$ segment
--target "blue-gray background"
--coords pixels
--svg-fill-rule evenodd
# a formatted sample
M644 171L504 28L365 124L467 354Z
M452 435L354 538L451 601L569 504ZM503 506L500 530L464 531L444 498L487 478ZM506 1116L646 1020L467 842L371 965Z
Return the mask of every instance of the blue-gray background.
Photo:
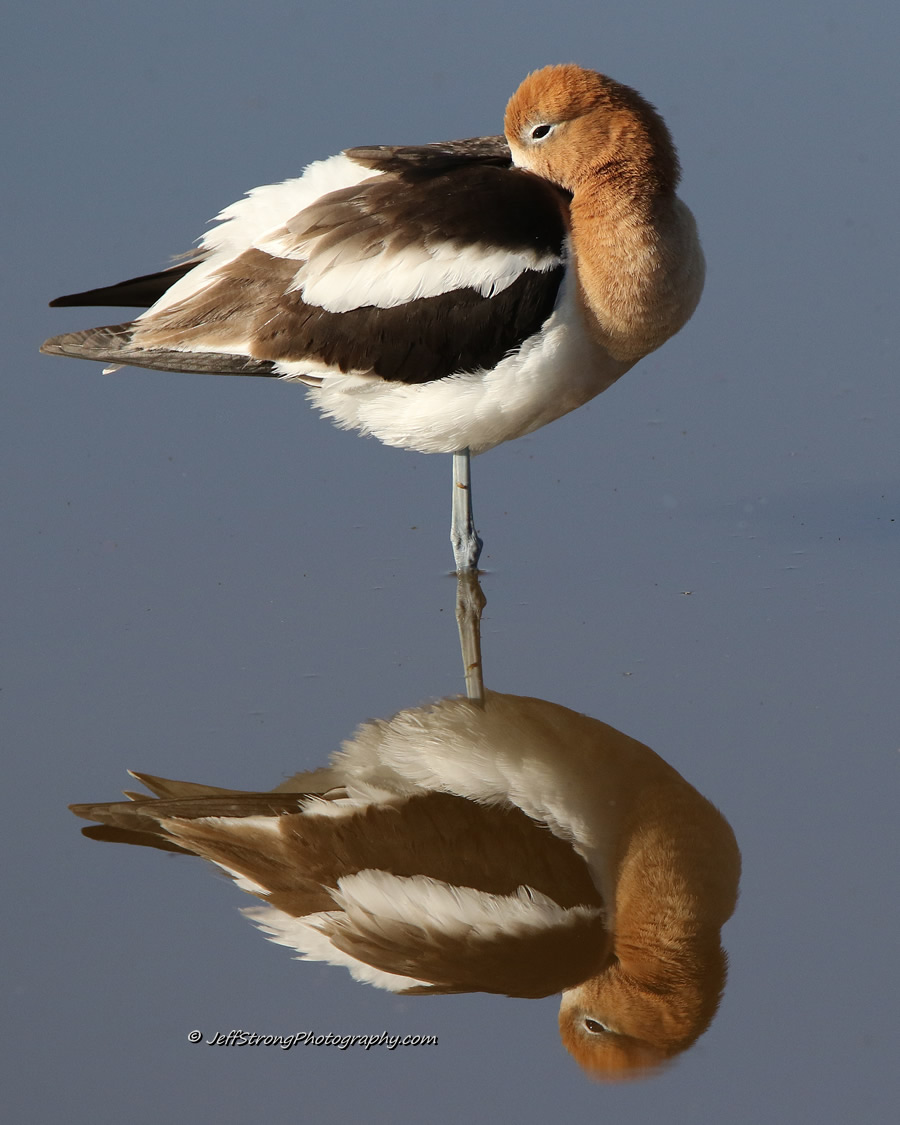
M897 11L895 3L553 3L360 4L43 2L7 5L3 35L4 554L3 647L5 1105L11 1120L340 1120L585 1119L723 1123L888 1121L896 1092L896 815L900 385L897 378ZM114 318L102 310L47 310L49 297L161 267L247 188L297 174L308 161L357 143L423 141L499 131L506 99L530 68L564 60L599 68L645 92L671 123L709 260L708 290L692 323L591 406L475 462L477 519L486 540L485 666L490 687L558 701L611 723L659 751L730 817L746 859L741 904L725 933L733 968L722 1011L706 1037L666 1075L644 1084L601 1088L586 1081L557 1043L555 1003L478 996L400 1000L353 983L342 970L296 963L237 915L248 898L197 862L83 841L66 803L115 798L129 768L253 789L319 763L362 720L460 690L447 533L448 459L400 453L337 431L310 412L299 389L273 383L129 371L103 378L98 367L36 355L44 336ZM200 1030L432 1033L440 1046L393 1051L191 1047L186 1036Z

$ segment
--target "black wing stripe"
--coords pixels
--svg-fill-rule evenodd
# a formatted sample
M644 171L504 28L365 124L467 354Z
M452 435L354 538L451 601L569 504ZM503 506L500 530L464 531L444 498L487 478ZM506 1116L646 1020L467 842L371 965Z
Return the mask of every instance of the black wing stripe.
M198 264L198 255L192 254L189 258L163 270L133 278L108 286L59 297L50 302L50 307L116 306L148 307L156 302L174 283L184 276Z
M285 310L265 327L266 336L253 351L275 360L291 360L299 356L314 356L343 371L370 372L388 381L419 385L454 374L491 368L538 330L552 312L563 271L562 266L548 273L526 272L504 291L488 299L472 290L459 290L386 309L370 306L335 314L305 305L299 325L292 309Z

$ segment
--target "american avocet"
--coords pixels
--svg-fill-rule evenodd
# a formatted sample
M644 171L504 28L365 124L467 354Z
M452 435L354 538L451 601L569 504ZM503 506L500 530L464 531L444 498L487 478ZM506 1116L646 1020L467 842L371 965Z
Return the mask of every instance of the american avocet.
M275 377L305 385L312 403L337 423L405 449L454 453L453 541L458 570L475 568L481 547L471 517L468 457L536 429L589 401L682 327L700 299L705 264L691 213L675 194L680 169L669 131L657 111L633 89L572 64L544 68L528 76L506 106L504 137L488 137L416 147L366 146L311 165L300 178L257 189L219 214L218 225L200 240L199 250L167 269L112 286L59 298L52 305L151 305L135 321L60 335L43 344L47 353L174 371Z
M127 793L131 801L71 806L75 814L102 824L83 830L91 837L196 854L216 864L267 905L245 911L273 941L297 950L302 958L345 966L356 979L400 993L490 992L537 998L561 991L560 1028L565 1045L586 1069L605 1077L655 1067L691 1045L712 1021L725 983L726 963L719 932L735 905L741 859L731 829L715 808L652 750L599 721L542 700L488 693L484 709L456 698L365 724L333 757L331 767L298 775L269 793L235 791L135 774L157 797Z

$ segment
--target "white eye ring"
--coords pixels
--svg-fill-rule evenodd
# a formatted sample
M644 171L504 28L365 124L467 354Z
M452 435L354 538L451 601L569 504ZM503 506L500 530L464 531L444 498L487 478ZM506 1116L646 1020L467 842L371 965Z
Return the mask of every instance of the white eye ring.
M584 1028L591 1034L614 1034L608 1026L599 1021L589 1017L584 1017Z
M545 140L552 132L555 127L553 124L546 123L542 123L533 127L529 132L529 139L534 142L539 142Z

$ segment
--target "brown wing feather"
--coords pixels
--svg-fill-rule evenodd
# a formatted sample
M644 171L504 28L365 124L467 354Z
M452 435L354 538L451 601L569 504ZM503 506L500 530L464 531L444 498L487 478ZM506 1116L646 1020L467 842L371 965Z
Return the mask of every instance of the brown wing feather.
M234 868L277 895L289 895L295 879L310 880L322 887L336 888L340 877L369 869L384 869L400 876L422 875L453 885L462 885L497 895L512 894L519 885L528 885L566 908L580 904L602 906L585 862L565 842L515 808L487 807L449 794L429 793L383 805L373 805L343 816L316 816L298 812L301 802L314 795L291 793L250 793L204 787L148 777L148 783L166 792L165 798L69 806L74 814L127 833L158 835L197 855ZM253 831L246 817L270 817L278 832ZM182 787L191 792L169 799L168 794ZM270 898L274 906L296 912Z
M179 351L166 348L144 349L133 344L134 321L121 324L106 326L63 334L49 339L41 346L40 351L45 354L107 362L111 364L133 366L180 373L258 376L271 377L276 375L273 362L236 354Z
M374 375L394 382L423 383L459 372L489 368L540 328L553 309L564 268L543 272L527 271L500 293L488 299L468 288L390 308L367 306L336 314L305 303L298 291L287 291L298 264L254 249L246 252L219 271L219 277L199 294L136 325L134 358L118 358L118 362L154 367L140 356L165 353L187 361L218 361L221 356L166 351L194 343L223 349L249 346L256 359L242 361L248 366L267 363L268 370L227 371L223 373L272 374L277 361L324 363L340 371Z
M514 935L484 936L473 930L460 936L429 927L380 920L370 928L356 928L344 915L324 922L318 927L338 949L382 971L432 982L431 987L405 990L411 993L453 993L479 991L526 998L545 997L571 987L600 972L610 955L611 940L600 916L586 917L566 925Z
M302 257L282 257L310 243L310 266L321 260L357 261L384 254L387 262L408 247L441 244L486 251L534 252L538 258L561 257L566 231L566 196L547 181L508 166L508 150L494 137L417 149L365 150L379 167L386 161L394 170L321 198L261 244L272 251L250 248L220 268L197 293L137 321L62 335L45 342L44 353L172 371L261 376L276 376L275 363L309 364L312 378L325 367L407 383L424 383L458 373L490 369L540 329L553 310L564 269L525 269L511 285L488 297L468 287L386 308L368 305L334 313L306 302L293 287ZM61 299L57 303L137 300L138 296L158 296L200 261L196 258L155 274Z

